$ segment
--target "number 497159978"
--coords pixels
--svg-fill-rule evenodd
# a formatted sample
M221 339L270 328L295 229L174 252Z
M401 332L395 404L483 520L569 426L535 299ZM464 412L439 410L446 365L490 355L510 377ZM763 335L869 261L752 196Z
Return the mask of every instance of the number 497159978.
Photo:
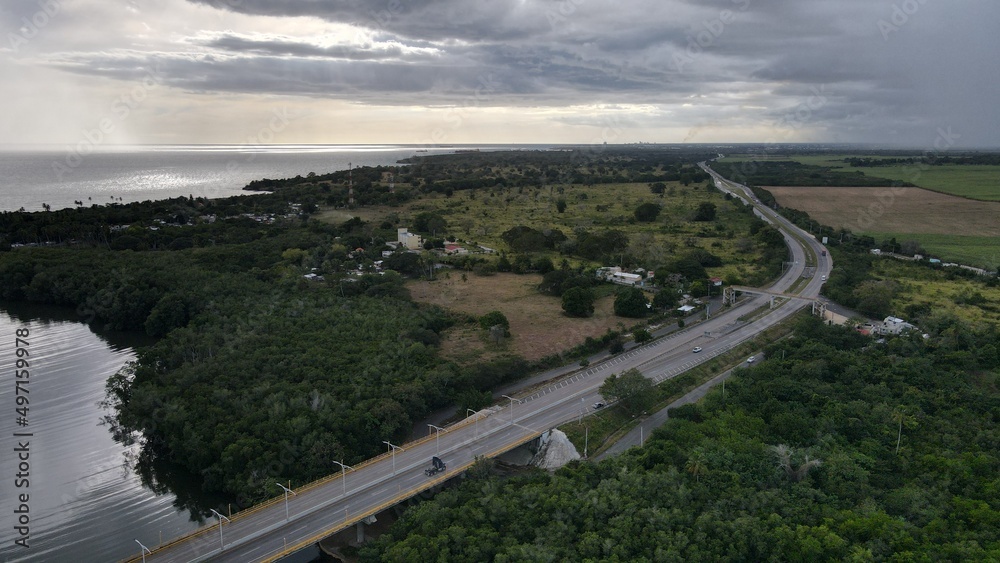
M17 329L15 333L16 338L15 345L15 354L16 358L15 367L15 397L17 424L23 427L28 426L29 402L28 394L29 394L30 364L29 342L25 339L30 336L29 329Z

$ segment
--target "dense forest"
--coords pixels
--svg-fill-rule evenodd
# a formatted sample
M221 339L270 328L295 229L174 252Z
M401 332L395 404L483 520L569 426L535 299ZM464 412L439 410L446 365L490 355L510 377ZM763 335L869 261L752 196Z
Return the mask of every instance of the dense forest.
M1000 559L1000 357L997 331L975 333L960 324L940 327L927 341L916 335L876 345L850 331L806 319L792 336L768 347L765 362L739 371L723 391L717 388L703 402L672 410L671 419L641 448L599 463L576 462L552 474L540 471L504 480L478 467L466 482L408 510L387 535L361 549L362 561L983 561Z

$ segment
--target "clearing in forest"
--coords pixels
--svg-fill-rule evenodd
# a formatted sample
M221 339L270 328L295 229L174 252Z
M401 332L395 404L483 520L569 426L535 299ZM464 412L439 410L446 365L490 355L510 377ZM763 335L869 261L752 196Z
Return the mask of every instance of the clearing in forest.
M521 275L506 273L483 277L468 273L464 282L460 271L440 272L437 280L411 282L407 284L414 301L437 305L452 311L466 313L477 317L494 310L500 311L509 319L511 338L498 347L488 340L478 325L459 325L446 331L442 344L442 355L461 363L470 363L506 353L514 353L530 361L561 352L580 344L588 337L599 338L609 329L617 330L623 319L613 315L613 297L605 297L595 301L595 312L589 319L572 318L563 314L560 298L541 294L536 289L543 276L533 274Z

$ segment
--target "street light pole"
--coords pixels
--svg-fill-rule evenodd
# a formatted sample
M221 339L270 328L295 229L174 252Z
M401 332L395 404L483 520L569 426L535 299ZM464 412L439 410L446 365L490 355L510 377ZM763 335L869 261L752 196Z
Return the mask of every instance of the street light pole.
M439 427L433 424L428 424L429 428L435 430L436 447L436 451L437 455L440 455L439 442L440 431L445 431L445 429Z
M340 466L342 469L342 475L343 495L346 496L346 470L349 469L354 472L354 468L348 465L346 465L339 461L334 460L333 462Z
M512 426L514 423L514 414L513 407L515 399L506 395L501 395L505 398L509 399L510 401L511 423ZM518 403L520 403L520 400L517 400Z
M228 523L232 522L225 516L219 513L213 509L210 509L211 512L217 516L219 520L220 542L220 550L224 550L223 533L222 525L224 519Z
M144 563L145 563L145 556L147 553L151 554L151 551L138 540L136 538L134 541L141 547L142 561Z
M478 428L479 412L472 409L467 409L467 418L471 412L476 417L474 421L474 434L476 439L478 439Z
M291 493L294 497L297 494L292 490L279 483L275 483L284 490L284 495L286 516L286 521L289 520L288 499L288 493Z
M394 459L395 451L398 450L403 451L403 449L387 441L383 441L390 449L391 453L392 463L392 474L395 475L395 464Z

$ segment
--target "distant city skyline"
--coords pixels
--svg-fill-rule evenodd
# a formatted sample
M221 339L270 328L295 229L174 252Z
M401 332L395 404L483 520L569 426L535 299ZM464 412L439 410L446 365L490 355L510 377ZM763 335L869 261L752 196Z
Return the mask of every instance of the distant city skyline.
M0 144L56 144L86 149L124 144L291 144L680 143L868 143L935 149L1000 146L1000 108L997 103L1000 3L978 0L947 3L933 0L644 0L614 4L592 0L317 0L283 3L260 0L133 0L122 4L96 0L6 0L0 8L0 74L3 78Z

